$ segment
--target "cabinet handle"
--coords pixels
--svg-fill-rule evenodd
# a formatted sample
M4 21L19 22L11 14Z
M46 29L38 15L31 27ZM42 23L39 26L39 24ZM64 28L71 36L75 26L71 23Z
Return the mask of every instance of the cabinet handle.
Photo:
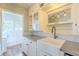
M77 26L77 24L74 25Z
M30 43L32 43L31 41Z
M28 45L30 44L25 44Z
M48 55L43 55L46 56Z

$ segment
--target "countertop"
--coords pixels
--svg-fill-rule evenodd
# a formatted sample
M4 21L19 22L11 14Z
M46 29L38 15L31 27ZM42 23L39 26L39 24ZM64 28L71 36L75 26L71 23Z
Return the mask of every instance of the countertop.
M45 36L41 36L33 35L26 35L25 37L31 40L36 41L40 39L45 38Z
M62 51L66 53L68 53L75 56L79 56L79 42L66 41L61 48L61 52Z

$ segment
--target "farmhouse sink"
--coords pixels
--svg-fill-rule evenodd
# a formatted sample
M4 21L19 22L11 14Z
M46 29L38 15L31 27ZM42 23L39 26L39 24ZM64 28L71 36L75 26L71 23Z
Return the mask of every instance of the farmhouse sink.
M41 39L37 41L37 50L38 54L37 52L38 56L40 52L39 51L43 52L48 55L53 56L63 56L65 54L61 51L60 50L60 49L64 43L66 41L64 40L59 39L55 39L48 37ZM41 55L41 54L40 53L40 55Z
M48 44L46 45L52 46L58 48L62 48L60 47L64 44L65 40L58 39L54 39L49 37L45 37L47 38L44 38L40 40L37 41L43 44Z

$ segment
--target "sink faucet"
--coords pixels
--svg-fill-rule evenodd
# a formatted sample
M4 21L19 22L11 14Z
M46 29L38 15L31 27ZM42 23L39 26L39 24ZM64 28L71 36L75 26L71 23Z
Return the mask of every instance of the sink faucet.
M52 32L54 36L54 39L58 38L57 37L56 33L56 29L55 24L52 28Z

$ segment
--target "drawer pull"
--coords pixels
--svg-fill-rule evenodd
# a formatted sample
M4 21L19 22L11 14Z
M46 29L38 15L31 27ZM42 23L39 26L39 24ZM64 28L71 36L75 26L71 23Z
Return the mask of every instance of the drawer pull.
M46 56L48 55L43 55Z
M30 43L32 43L31 41Z
M25 44L28 45L30 44Z

